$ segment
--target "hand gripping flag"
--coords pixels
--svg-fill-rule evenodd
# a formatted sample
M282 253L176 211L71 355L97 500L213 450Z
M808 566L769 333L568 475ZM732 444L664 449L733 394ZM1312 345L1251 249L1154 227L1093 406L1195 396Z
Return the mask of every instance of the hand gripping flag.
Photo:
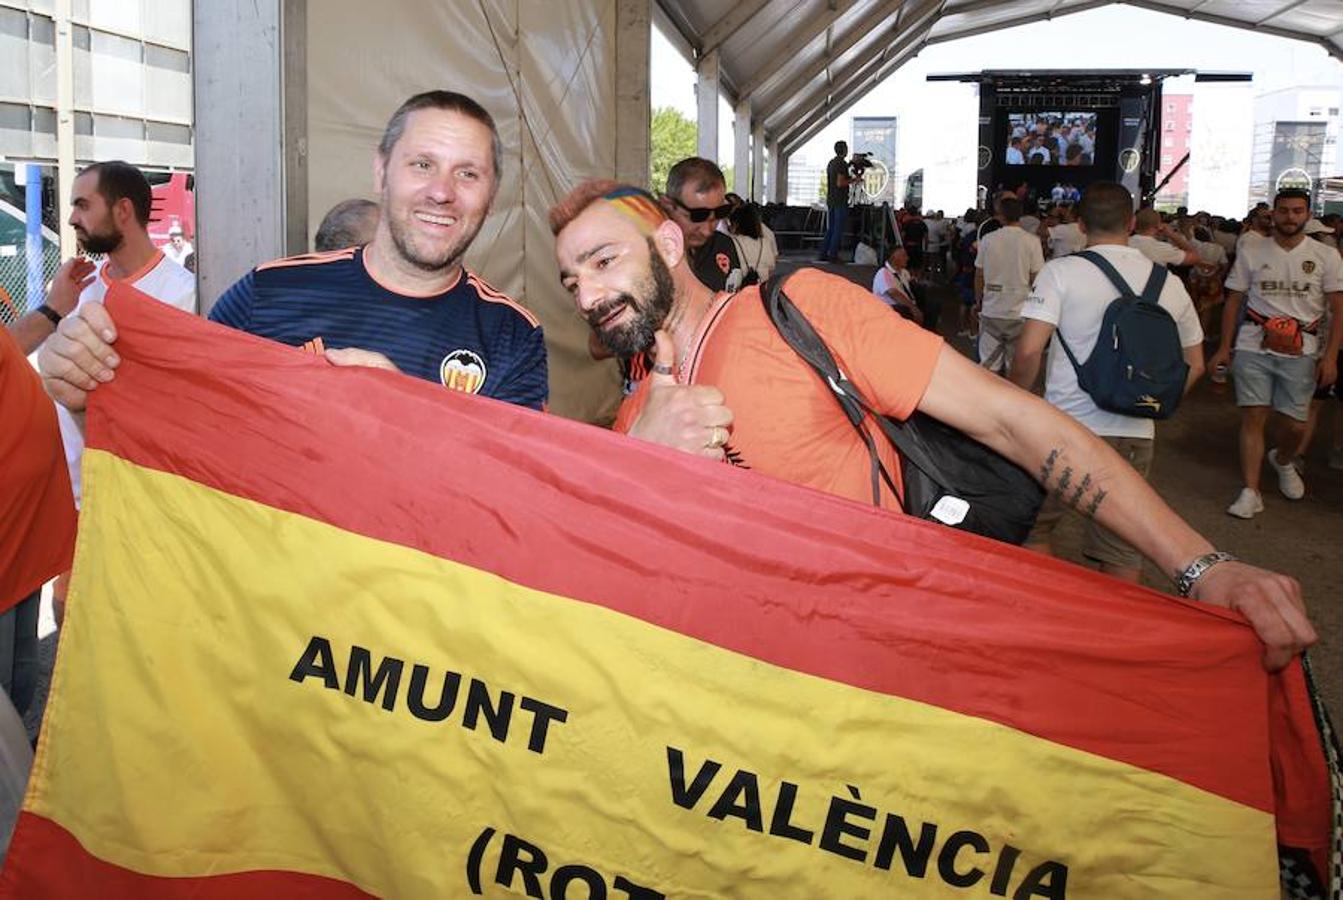
M576 424L380 371L332 367L313 356L192 319L115 287L109 297L124 364L89 406L85 496L69 610L30 790L0 885L3 896L128 898L525 896L551 898L763 897L1271 897L1278 891L1279 842L1297 847L1294 874L1317 872L1326 864L1331 812L1327 764L1299 665L1270 679L1251 629L1230 613L1107 580L1080 568Z

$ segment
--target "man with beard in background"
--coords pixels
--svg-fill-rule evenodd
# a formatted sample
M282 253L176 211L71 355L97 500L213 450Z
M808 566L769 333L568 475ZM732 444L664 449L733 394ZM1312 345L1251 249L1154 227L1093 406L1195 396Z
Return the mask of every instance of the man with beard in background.
M70 222L82 252L107 257L98 264L81 255L66 261L53 277L44 304L16 321L10 329L25 353L31 353L50 336L63 318L88 302L102 300L110 283L123 280L150 296L183 310L195 311L195 278L154 246L147 233L153 192L141 171L122 161L108 161L87 166L72 182Z
M87 166L72 182L70 222L82 252L105 257L98 264L81 255L64 262L53 279L44 304L17 322L14 331L26 353L45 342L65 316L78 316L90 308L99 313L108 288L115 282L124 282L156 300L189 312L195 311L195 277L153 245L147 231L151 212L152 190L141 171L123 161L108 161ZM67 409L58 405L56 413L75 506L79 505L81 494L80 470L84 445L81 426ZM12 611L18 616L16 628L35 644L37 631L37 596L36 592ZM55 613L60 621L68 578L63 574L54 585ZM16 696L16 707L24 708Z

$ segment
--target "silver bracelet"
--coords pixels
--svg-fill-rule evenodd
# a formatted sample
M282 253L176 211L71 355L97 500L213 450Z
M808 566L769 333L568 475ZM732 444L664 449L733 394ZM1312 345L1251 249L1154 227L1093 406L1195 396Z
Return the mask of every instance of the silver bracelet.
M1217 564L1228 561L1237 561L1237 557L1227 551L1215 551L1200 556L1195 559L1182 571L1177 575L1175 582L1178 594L1182 597L1188 597L1198 580L1210 569Z

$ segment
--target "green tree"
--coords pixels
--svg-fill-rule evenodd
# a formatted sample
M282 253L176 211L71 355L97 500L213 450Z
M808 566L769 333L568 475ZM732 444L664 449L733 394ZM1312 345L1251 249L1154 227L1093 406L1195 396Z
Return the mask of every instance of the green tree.
M672 107L659 107L652 111L650 133L650 189L656 196L664 191L668 172L674 164L684 158L696 155L697 147L697 124Z

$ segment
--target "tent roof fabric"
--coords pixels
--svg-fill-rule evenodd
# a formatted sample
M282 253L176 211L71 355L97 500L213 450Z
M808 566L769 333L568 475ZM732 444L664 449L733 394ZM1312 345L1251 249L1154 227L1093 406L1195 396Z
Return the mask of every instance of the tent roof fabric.
M754 119L786 154L799 147L925 46L1119 3L1151 10L1318 44L1343 62L1343 3L1338 0L656 0L664 21L675 29L679 43L699 57L719 49L721 84L733 105L749 98Z

